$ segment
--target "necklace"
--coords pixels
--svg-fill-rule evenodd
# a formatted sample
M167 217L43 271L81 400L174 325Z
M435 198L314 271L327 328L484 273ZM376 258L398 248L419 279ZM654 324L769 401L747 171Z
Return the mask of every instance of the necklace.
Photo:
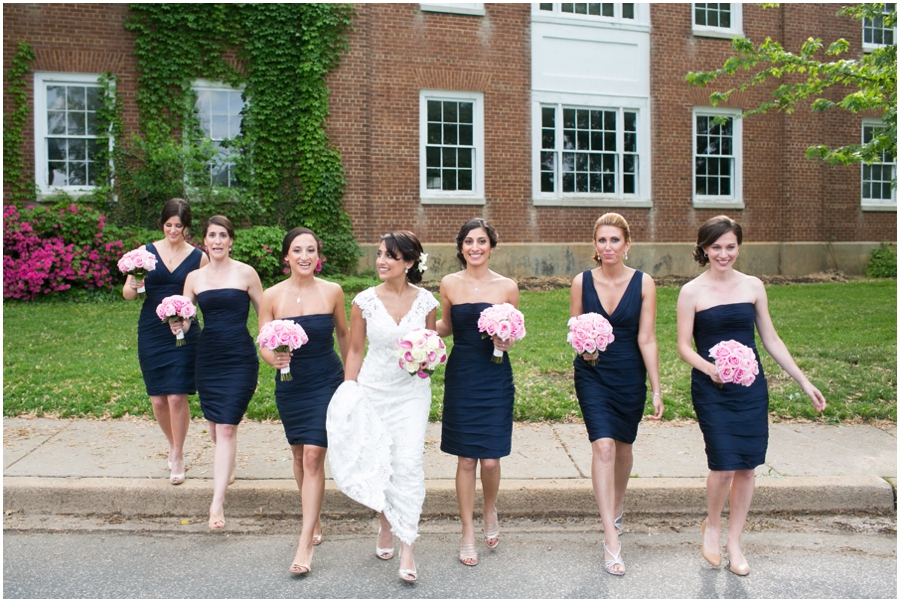
M182 253L184 249L183 248L179 248L177 252L173 254L172 254L171 250L166 250L166 254L170 256L167 260L167 262L169 265L173 264L174 260L178 258Z

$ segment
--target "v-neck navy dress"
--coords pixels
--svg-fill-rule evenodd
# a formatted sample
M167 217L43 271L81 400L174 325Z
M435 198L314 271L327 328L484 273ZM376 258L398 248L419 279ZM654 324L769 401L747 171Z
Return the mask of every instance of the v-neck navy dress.
M183 346L177 346L175 337L171 331L168 323L163 323L156 314L156 308L163 299L169 296L183 294L184 283L188 274L199 267L203 254L200 250L195 248L171 273L152 243L145 245L147 251L155 255L157 259L157 268L148 272L144 280L146 291L138 323L138 357L147 393L151 396L186 394L195 394L195 360L200 331L197 324L186 333Z
M591 442L606 437L631 445L635 441L639 423L642 418L647 394L645 365L638 344L639 321L641 310L642 272L636 270L612 316L608 314L602 306L595 288L592 272L588 270L582 273L582 305L584 313L596 313L602 315L612 324L615 340L609 344L604 352L600 352L597 364L591 367L579 354L574 361L574 376L576 393Z

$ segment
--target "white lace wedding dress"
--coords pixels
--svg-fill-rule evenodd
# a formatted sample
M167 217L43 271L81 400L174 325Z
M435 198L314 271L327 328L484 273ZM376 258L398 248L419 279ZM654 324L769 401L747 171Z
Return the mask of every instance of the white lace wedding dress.
M421 288L409 311L397 324L390 315L371 287L357 295L353 302L360 308L365 319L368 349L356 382L346 381L338 388L329 405L326 424L329 462L335 482L341 491L356 501L385 514L395 534L405 543L412 544L417 536L418 523L425 496L423 461L424 442L431 401L430 380L411 375L399 366L396 340L414 329L424 328L427 315L439 304L430 292Z

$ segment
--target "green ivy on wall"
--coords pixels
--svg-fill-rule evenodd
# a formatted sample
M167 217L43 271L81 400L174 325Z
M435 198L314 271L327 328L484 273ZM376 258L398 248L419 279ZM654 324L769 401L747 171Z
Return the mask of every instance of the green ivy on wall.
M118 172L137 195L146 188L137 184L143 170L147 186L171 181L174 186L184 186L209 157L212 149L202 147L202 137L194 110L195 96L190 84L197 78L220 81L242 90L246 104L243 110L242 133L229 144L234 149L238 190L220 189L208 195L211 206L226 198L230 217L286 228L305 224L322 237L330 271L355 267L359 251L352 235L352 224L341 204L345 183L339 152L329 144L325 131L329 93L324 76L336 67L347 45L346 35L352 23L352 6L332 4L133 4L125 28L136 33L135 52L140 73L137 100L143 139L132 141L136 150L131 176ZM157 173L174 167L174 173Z
M13 100L13 111L4 117L3 128L3 180L9 193L8 198L18 205L34 202L36 198L34 178L25 177L22 150L23 132L30 109L27 100L26 88L27 84L26 77L31 71L29 63L36 58L31 46L24 42L19 42L17 51L13 58L11 68L6 74L7 83L6 87Z

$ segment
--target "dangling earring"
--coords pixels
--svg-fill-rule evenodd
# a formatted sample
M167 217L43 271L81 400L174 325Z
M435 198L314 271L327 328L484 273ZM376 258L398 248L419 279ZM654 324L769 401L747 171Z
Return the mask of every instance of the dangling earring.
M407 268L405 269L405 273L407 273L408 275L409 269L409 268Z
M600 252L596 253L595 252L594 261L600 263L601 261L601 257L599 253Z
M624 255L624 260L628 260L628 255L627 250Z

